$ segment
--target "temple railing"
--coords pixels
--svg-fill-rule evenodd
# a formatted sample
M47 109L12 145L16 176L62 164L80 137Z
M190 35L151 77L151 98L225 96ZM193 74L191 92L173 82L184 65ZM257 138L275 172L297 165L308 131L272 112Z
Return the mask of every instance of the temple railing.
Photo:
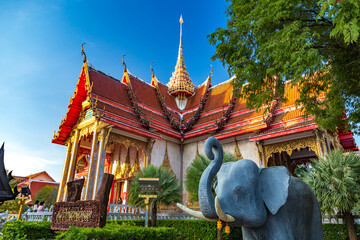
M195 218L185 213L157 213L157 220L201 220L196 218ZM119 213L108 213L107 215L107 219L110 220L116 220L135 219L145 219L145 214L143 213L139 214Z
M112 204L108 204L108 213L130 213L134 214L144 212L144 209L136 207L130 205Z
M25 221L51 221L52 216L52 212L27 212L26 215L24 213L23 217Z
M107 215L107 220L116 220L135 219L145 219L145 213L140 213L140 211L137 212L139 213L132 213L108 212ZM185 213L157 213L157 219L162 220L200 220ZM26 221L51 221L52 213L53 212L27 212L23 218Z

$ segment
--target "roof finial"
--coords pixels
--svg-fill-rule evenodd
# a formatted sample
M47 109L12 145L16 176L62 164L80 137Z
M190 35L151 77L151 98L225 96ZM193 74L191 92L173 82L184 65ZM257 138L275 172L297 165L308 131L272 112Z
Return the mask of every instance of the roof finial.
M151 62L151 66L152 76L153 79L155 76L154 71L152 67L152 63L154 62Z
M122 63L124 67L124 72L127 72L126 63L125 65L124 57L127 55L124 54L122 58Z
M81 48L81 55L84 55L83 62L85 63L87 60L86 55L83 49L83 45L87 43L82 43Z
M179 23L180 21L180 44L182 48L182 27L183 19L181 14L180 18Z

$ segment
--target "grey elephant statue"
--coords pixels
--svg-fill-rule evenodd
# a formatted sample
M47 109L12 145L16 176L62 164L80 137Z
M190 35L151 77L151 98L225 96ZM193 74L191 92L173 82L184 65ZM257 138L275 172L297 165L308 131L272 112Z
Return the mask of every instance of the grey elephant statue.
M283 166L264 168L259 168L253 161L244 159L236 162L230 162L222 164L223 156L223 150L221 145L216 138L210 137L205 144L205 152L207 157L212 160L208 166L202 174L199 184L199 201L201 212L199 212L189 209L178 203L179 208L193 216L210 221L217 221L219 218L233 226L242 226L243 239L250 240L293 240L297 239L302 240L323 240L323 236L321 216L319 205L315 196L309 186L301 180L290 176L288 170ZM212 192L212 181L217 173L217 180L214 185L216 197L214 198Z

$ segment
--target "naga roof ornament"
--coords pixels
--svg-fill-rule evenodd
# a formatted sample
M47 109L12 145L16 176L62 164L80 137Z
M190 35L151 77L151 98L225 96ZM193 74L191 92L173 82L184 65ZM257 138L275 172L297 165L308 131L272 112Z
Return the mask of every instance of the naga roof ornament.
M167 85L169 89L169 94L175 97L176 102L179 109L182 110L185 108L187 102L187 98L194 94L194 85L192 82L186 69L183 53L182 40L182 27L183 19L181 15L179 22L180 22L180 41L177 62L175 68L175 70L172 75L168 84Z

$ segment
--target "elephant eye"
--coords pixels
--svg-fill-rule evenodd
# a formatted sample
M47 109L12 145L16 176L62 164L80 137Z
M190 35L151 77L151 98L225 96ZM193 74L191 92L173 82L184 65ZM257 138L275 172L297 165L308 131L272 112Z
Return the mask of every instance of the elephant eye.
M241 187L237 187L236 189L235 187L235 193L238 193L236 194L241 193L242 189Z

